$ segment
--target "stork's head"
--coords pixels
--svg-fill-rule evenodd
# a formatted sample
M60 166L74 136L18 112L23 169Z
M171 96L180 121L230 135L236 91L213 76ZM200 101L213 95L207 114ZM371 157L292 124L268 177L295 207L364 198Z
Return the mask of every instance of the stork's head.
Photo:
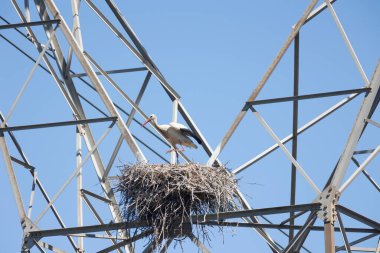
M155 122L157 120L157 116L155 114L151 114L153 115L150 115L146 121L144 122L142 126L144 126L148 123L152 121Z

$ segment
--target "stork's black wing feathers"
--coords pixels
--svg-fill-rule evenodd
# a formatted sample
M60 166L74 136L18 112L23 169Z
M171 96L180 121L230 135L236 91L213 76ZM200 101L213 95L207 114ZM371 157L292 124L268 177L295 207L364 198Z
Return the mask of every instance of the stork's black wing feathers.
M186 128L180 128L180 131L186 135L193 137L198 143L198 144L202 144L202 140L190 130Z

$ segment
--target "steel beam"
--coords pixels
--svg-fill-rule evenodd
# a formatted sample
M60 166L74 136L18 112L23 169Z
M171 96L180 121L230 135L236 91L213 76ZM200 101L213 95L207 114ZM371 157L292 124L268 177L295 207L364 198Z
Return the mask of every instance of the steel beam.
M70 235L86 233L90 233L111 230L117 230L125 228L139 228L148 226L148 224L141 222L133 222L127 223L124 222L120 223L115 223L96 225L87 226L79 227L72 227L61 229L56 229L33 231L30 232L30 238L39 238L57 236ZM301 230L304 226L297 225L291 226L287 225L275 224L251 223L237 222L228 222L216 220L208 221L201 221L199 218L199 221L193 221L190 223L180 220L178 220L178 224L183 222L183 224L197 224L215 226L222 226L252 228L280 229L288 229L293 228L296 230ZM357 228L347 227L345 232L356 233L373 233L375 237L375 235L380 235L380 229L366 228ZM307 228L313 231L324 231L324 226L311 226ZM334 228L334 231L339 232L339 228Z
M366 170L362 170L362 172L371 183L378 191L379 193L380 191L380 187L375 181L368 173Z
M351 247L351 250L357 252L362 252L360 253L367 252L375 253L376 249L376 248L360 247Z
M353 152L353 155L357 155L364 154L372 153L375 149L370 149L366 150L358 150Z
M246 105L249 106L276 103L284 102L297 101L311 99L328 97L335 96L351 94L356 94L367 93L371 91L371 89L369 88L359 88L357 89L353 89L337 91L320 93L317 93L305 95L299 95L301 96L296 95L288 97L276 98L262 100L258 100L250 102L247 102Z
M352 246L360 243L370 239L376 236L378 236L378 233L373 233L368 235L367 235L351 242L349 243L350 247ZM344 245L340 247L336 247L336 252L338 252L342 250L345 250L345 245ZM346 230L347 232L347 229Z
M86 195L83 194L82 196L84 201L95 217L99 224L104 225L104 222L97 211L96 211L95 207L91 204L90 200L88 199ZM115 245L117 244L117 242L116 240L111 238L112 243ZM105 230L105 233L109 236L113 235L107 230ZM123 253L121 249L117 249L117 250L119 253Z
M25 211L24 206L18 184L14 171L10 157L9 149L5 140L4 134L0 132L0 146L5 164L5 167L7 172L13 195L14 198L16 203L18 213L21 225L23 229L24 230L28 224L26 224L27 218L27 216Z
M378 128L380 128L380 123L377 122L371 119L367 118L366 121L371 124L377 127Z
M336 207L339 212L344 214L360 222L377 230L380 230L380 223L379 223L368 218L345 207L341 205L337 205Z
M280 230L278 229L290 230L288 229L300 230L304 227L300 225L293 225L295 226L277 224L257 223L232 222L216 221L208 221L206 222L193 223L196 224L207 225L212 226L229 227L252 228L273 229ZM380 230L368 228L347 227L345 232L354 233L365 233L363 234L373 233L380 236ZM309 231L317 231L322 232L326 228L323 226L315 226L311 225L306 229L305 233ZM295 251L300 251L298 250L302 247L303 241L300 245L300 240L304 239L305 234L304 234L295 245L294 247L296 247ZM334 228L334 232L340 232L339 228Z
M148 69L145 67L137 67L139 68L135 68L121 69L105 71L107 74L111 74L126 73L133 72L144 71ZM72 79L73 78L80 77L84 77L89 76L85 73L79 73L75 74L71 74ZM98 75L102 75L102 73L100 72L94 72Z
M143 232L142 232L139 234L129 238L121 242L117 243L117 244L106 248L97 252L98 253L107 253L113 251L122 247L130 244L151 234L154 232L152 230L148 230Z
M83 203L81 193L81 191L83 187L83 168L81 167L77 175L77 187L76 191L77 203L77 225L79 226L83 226ZM76 165L78 168L82 162L82 138L80 129L77 126L76 131ZM84 251L84 242L83 238L78 238L78 248L82 251Z
M307 212L309 211L307 210L303 210L305 211L301 211L294 215L289 217L290 218L288 218L284 220L280 223L282 225L287 223L292 220L294 220L300 216L301 216Z
M108 204L111 204L112 203L111 200L108 199L98 195L87 190L83 189L81 189L81 194L85 194L89 196L93 197L104 202Z
M258 120L263 126L265 129L277 143L286 156L299 171L301 174L310 185L316 193L317 195L321 193L319 189L308 175L306 172L295 159L290 153L287 149L282 143L280 139L278 137L263 118L255 109L251 107L251 110Z
M190 239L199 249L202 253L211 253L206 247L199 239L200 238L198 238L192 234L190 237Z
M347 253L351 253L351 245L350 247L348 239L347 237L346 230L343 223L342 219L339 212L337 212L337 216L339 224L340 232L341 232L345 247L345 248L347 252ZM335 248L334 250L336 250Z
M38 248L41 253L46 253L46 251L41 247L42 246L37 243L40 243L36 240L33 240L33 242L34 242L36 247Z
M349 51L354 62L358 69L366 86L369 86L369 81L363 69L355 52L351 44L337 15L329 0L325 0L325 2L334 20Z
M79 14L80 0L71 0L72 13L73 21L73 26L72 31L76 40L81 48L83 49L82 35L81 30ZM67 58L67 62L66 69L64 69L64 76L67 76L70 72L72 60L73 52L72 48L70 45Z
M367 165L375 158L380 151L380 144L375 150L375 151L370 154L367 158L355 171L341 186L339 189L339 192L342 193L352 182L359 174L360 172L364 170Z
M310 21L318 15L324 10L328 7L327 6L326 3L322 3L322 4L313 10L309 15L304 24L304 25ZM336 0L329 0L332 5Z
M294 62L293 85L293 96L297 98L299 91L299 36L299 32L294 39ZM298 100L294 100L293 103L292 126L292 137L293 135L292 144L292 155L296 161L297 160L298 138ZM297 169L293 163L291 163L291 172L290 201L290 205L295 205L296 199L296 175L297 177L296 171ZM290 228L289 233L289 243L293 239L294 235L294 230ZM294 225L294 219L290 219L290 225ZM290 217L294 216L294 212L290 210Z
M14 162L22 166L32 172L32 171L36 168L26 163L25 162L18 159L13 156L11 156L12 163L13 162Z
M82 120L64 121L60 122L46 123L37 124L29 125L16 126L0 128L0 132L12 132L16 131L27 130L44 128L57 127L66 126L77 125L93 123L106 122L112 121L115 122L119 119L116 117L106 117L104 118L98 118Z
M17 23L4 25L0 25L0 30L15 28L25 27L29 27L42 25L53 24L59 24L60 22L60 20L58 19L53 19L55 20L43 21L25 22L21 23Z
M50 237L66 235L71 234L76 234L96 232L104 231L109 230L115 230L142 227L148 225L142 222L137 221L135 222L125 223L125 222L96 225L87 226L79 227L71 227L60 229L52 229L44 230L30 231L29 235L30 235L31 238L37 238Z
M334 230L334 226L332 223L328 222L324 223L324 233L325 253L335 253L335 243Z
M112 239L116 241L117 240L126 240L129 238L125 238L116 236L109 235L95 234L83 233L81 234L70 234L70 236L74 237L83 238L87 237L88 238L94 238L105 239L109 240ZM122 252L121 250L120 252Z
M319 210L319 203L312 204L298 205L292 207L288 206L284 206L272 208L268 208L249 210L233 212L229 212L214 214L201 215L192 217L192 223L202 223L206 222L213 220L228 219L245 217L249 217L255 215L261 215L276 214L288 212L291 208L298 211L307 210ZM39 237L54 236L70 234L84 233L101 231L106 230L117 230L125 227L130 228L145 226L143 222L137 222L133 223L116 223L104 225L87 226L79 228L77 227L75 228L57 229L41 231L31 231L31 237ZM256 227L270 227L275 228L275 225L267 224L257 224ZM282 224L282 228L288 228L290 227Z
M304 225L302 227L294 237L283 251L283 253L287 253L292 252L293 248L301 237L306 231L314 222L317 217L316 216L316 211L313 211L306 221Z
M66 252L55 247L45 242L41 242L41 241L34 240L38 248L44 248L52 252L59 253L66 253Z
M270 215L290 212L291 210L296 211L312 211L320 209L320 203L313 203L311 204L303 204L291 206L282 206L266 208L255 209L238 211L222 212L216 214L212 214L200 215L192 217L192 222L198 222L216 220L220 220L236 218L248 217L253 216Z

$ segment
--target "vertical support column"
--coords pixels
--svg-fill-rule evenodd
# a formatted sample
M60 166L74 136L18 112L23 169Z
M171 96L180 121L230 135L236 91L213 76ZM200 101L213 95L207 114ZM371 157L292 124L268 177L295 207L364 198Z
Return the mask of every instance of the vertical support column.
M79 46L83 49L83 45L81 32L80 28L79 11L79 4L80 4L79 0L71 0L72 10L74 27L73 28L73 33L76 40Z
M81 167L78 173L77 178L77 221L78 227L79 227L83 226L83 206L81 189L83 188L83 182L82 167ZM81 165L82 163L82 138L81 133L79 127L77 127L76 130L76 163L77 167ZM83 237L78 237L78 244L79 252L84 252Z
M325 253L335 253L335 247L334 230L334 225L330 222L326 222L324 225L324 230L325 248Z
M172 122L174 122L176 123L178 119L178 100L176 99L173 100L172 117ZM171 164L176 164L177 162L178 155L176 150L172 150L174 151L171 151ZM174 146L173 148L175 148Z
M71 0L73 19L73 33L76 40L80 48L83 50L83 46L82 37L80 29L79 11L79 7L80 1L76 0ZM81 191L83 187L83 176L82 172L83 168L81 167L78 173L77 178L77 223L79 227L83 226L83 208L82 193ZM76 160L77 168L82 162L82 139L80 126L77 126L76 131L76 145L77 151L76 156ZM68 74L70 70L73 50L70 46L69 52L68 61L67 65L66 74ZM78 237L78 244L79 252L84 252L84 237Z
M293 125L292 134L293 136L292 141L292 155L296 160L297 158L298 134L298 100L293 100ZM299 33L295 36L294 45L294 89L293 96L298 96L299 84ZM291 174L291 188L290 205L295 205L296 193L296 167L292 163ZM292 227L289 231L289 243L293 239L294 235L294 230ZM294 226L294 219L290 219L290 226ZM290 210L290 217L294 216L294 211Z
M337 217L336 204L338 201L340 195L336 188L332 186L327 186L319 196L319 203L321 204L321 208L318 212L318 217L324 221L324 233L325 249L325 253L335 253L335 247L334 228L334 224Z
M79 46L83 49L83 45L81 32L80 25L79 12L80 0L71 0L72 11L73 19L73 33L76 40ZM65 71L65 75L66 77L69 75L71 66L73 52L72 47L70 47L67 59L67 63Z

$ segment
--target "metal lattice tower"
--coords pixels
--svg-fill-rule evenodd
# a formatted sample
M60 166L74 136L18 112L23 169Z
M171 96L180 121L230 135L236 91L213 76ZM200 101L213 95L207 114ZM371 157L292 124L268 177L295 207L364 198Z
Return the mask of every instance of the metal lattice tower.
M245 117L254 117L273 140L273 145L248 161L233 169L232 173L238 175L279 149L291 163L291 177L289 182L291 193L289 205L253 206L240 191L237 195L245 210L208 215L195 222L216 226L253 228L268 246L268 252L317 252L303 245L313 231L322 232L325 252L352 251L380 252L380 222L365 216L340 202L347 189L360 173L367 178L367 183L380 192L379 186L366 170L380 151L378 137L380 124L372 119L380 99L380 64L371 78L367 77L338 17L332 5L335 1L327 0L318 6L318 0L313 0L293 27L287 39L263 77L243 105L228 131L215 149L211 147L181 101L180 96L165 78L153 61L114 1L108 0L101 4L91 0L71 0L71 14L60 12L53 0L24 1L23 7L15 0L9 0L21 22L12 23L2 16L0 28L2 40L19 51L32 67L22 86L2 92L1 96L15 97L9 109L1 108L0 145L7 173L23 231L21 252L82 252L87 249L83 238L100 241L96 245L98 252L137 252L144 234L129 234L129 229L135 228L139 224L124 224L110 181L115 171L115 160L122 155L120 150L123 144L126 149L123 159L134 162L145 162L157 159L165 163L176 163L175 153L168 160L159 149L169 147L168 143L155 129L141 128L141 119L147 119L147 113L140 105L149 87L155 84L155 96L172 111L172 120L177 121L180 116L186 123L203 141L202 147L209 166L217 166L224 162L217 159L229 141L239 129L239 125ZM321 12L330 12L364 82L356 88L299 95L299 57L301 28L308 22L317 18ZM317 184L297 159L298 153L303 147L297 144L299 136L355 99L360 101L355 120L342 152L324 185ZM80 23L84 21L80 14L84 11L97 15L98 25L103 25L120 45L131 52L129 68L106 70L109 66L102 66L101 57L114 57L107 54L97 58L84 47ZM56 112L54 120L31 124L22 120L24 112L16 110L37 75L47 78L56 92L60 93L62 100L48 106L46 118L50 118L48 108ZM258 96L282 58L292 45L294 49L293 96L258 100ZM286 102L292 103L292 132L282 140L260 113L260 104L274 105ZM299 101L304 100L324 99L343 95L344 98L299 128ZM48 148L43 142L31 145L27 140L29 134L38 129L43 138L45 131L68 138L68 150L58 147ZM55 152L73 162L75 168L67 174L37 165L44 155L51 155ZM315 192L315 198L299 205L296 200L296 174ZM126 76L134 83L141 84L138 88L125 88L122 81L115 74ZM203 252L210 252L197 237L193 236L190 240ZM377 244L365 249L355 245L377 238ZM36 105L48 101L49 94L40 92L41 97L35 100ZM343 221L347 218L355 220L356 227L346 227ZM56 187L45 187L44 180L58 181ZM58 208L57 204L62 198L71 208ZM57 170L73 164L50 164ZM184 153L180 153L181 162L192 162ZM287 240L278 240L272 231L278 231ZM31 19L32 6L36 11L40 20ZM343 239L343 245L336 245L336 237L339 233ZM377 129L375 136L366 134L369 127ZM34 157L29 156L27 149L42 155ZM153 245L147 245L143 252L151 252ZM277 223L276 215L286 218ZM173 239L169 239L164 243L169 246ZM22 122L13 126L8 122ZM360 237L350 240L352 234ZM367 139L375 139L375 145ZM291 150L285 145L291 142ZM36 112L35 120L40 119ZM365 157L361 162L358 156Z

